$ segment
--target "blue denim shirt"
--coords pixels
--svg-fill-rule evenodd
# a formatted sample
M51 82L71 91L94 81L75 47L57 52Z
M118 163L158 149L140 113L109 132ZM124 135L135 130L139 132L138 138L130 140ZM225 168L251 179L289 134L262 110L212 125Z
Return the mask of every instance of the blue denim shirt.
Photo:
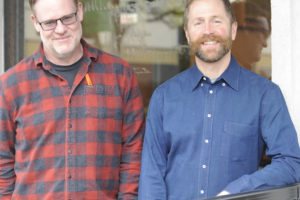
M290 118L284 98L278 86L270 81L239 66L233 56L229 65L225 72L213 83L198 70L197 64L167 81L156 89L152 97L148 112L145 137L142 158L142 166L140 178L139 195L139 200L193 200L213 197L223 190L227 191L232 194L259 189L265 189L300 181L300 153L296 131ZM266 144L266 153L272 160L271 164L262 169L258 170L263 151Z

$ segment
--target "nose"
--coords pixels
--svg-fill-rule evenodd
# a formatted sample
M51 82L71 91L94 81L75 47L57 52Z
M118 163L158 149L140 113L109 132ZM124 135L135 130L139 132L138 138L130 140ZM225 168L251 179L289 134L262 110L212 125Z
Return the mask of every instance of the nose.
M208 35L212 33L213 31L213 27L211 23L207 22L206 24L205 22L205 28L204 33Z
M267 41L268 39L268 37L264 35L260 34L262 35L261 39L262 45L265 49L268 45Z
M263 45L264 49L265 48L269 45L267 45L267 40L264 40Z
M268 45L268 41L267 43L268 39L268 38L265 37L264 39L263 46L266 48Z
M57 20L57 24L55 28L55 32L58 33L64 33L66 30L66 26L63 24L62 24L61 20Z

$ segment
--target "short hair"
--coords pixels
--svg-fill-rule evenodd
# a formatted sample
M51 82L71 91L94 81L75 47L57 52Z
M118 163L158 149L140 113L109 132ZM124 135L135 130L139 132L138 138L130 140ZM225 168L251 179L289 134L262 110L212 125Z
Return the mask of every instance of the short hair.
M229 1L230 0L220 0L223 2L225 9L225 10L229 16L230 18L231 23L235 22L236 20L231 4ZM188 19L189 15L190 7L193 2L197 1L199 0L187 0L187 2L184 13L184 28L187 28L188 24Z
M269 30L265 30L269 32L270 32L271 26L271 11L267 9L268 8L264 6L254 2L251 0L244 0L246 1L241 1L233 2L232 5L239 27L239 28L243 28L243 26L252 25L257 25L258 21L254 20L256 16L257 17L263 17L267 19L268 25ZM266 0L267 3L270 0Z
M29 4L32 11L33 11L33 8L35 4L36 4L38 0L29 0ZM73 0L76 6L78 4L78 0Z

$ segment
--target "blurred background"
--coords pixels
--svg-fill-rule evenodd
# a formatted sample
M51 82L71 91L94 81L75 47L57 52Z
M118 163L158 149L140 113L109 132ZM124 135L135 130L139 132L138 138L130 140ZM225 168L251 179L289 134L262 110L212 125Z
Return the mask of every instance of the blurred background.
M173 76L193 65L193 55L190 54L183 28L183 16L186 0L82 0L84 6L83 37L91 44L105 51L123 58L133 67L142 93L145 107L147 109L152 93L156 87ZM270 24L271 20L271 15L270 0L239 0L235 1L231 1L239 25L237 38L233 45L232 52L240 64L246 68L264 76L269 79L271 78L271 28ZM26 0L24 14L24 22L25 20L24 33L25 39L24 48L25 56L31 55L37 48L40 42L40 39L34 28L30 19L31 12Z

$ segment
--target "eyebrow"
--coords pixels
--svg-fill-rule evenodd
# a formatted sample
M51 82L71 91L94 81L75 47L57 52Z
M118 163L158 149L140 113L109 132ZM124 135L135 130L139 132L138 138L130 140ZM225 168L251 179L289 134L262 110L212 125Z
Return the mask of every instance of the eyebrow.
M73 15L75 12L72 13L67 15L65 15L59 18L46 20L42 22L56 21L59 19L60 19Z
M215 15L208 18L212 19L216 19L216 18L220 19L224 19L224 17ZM204 17L197 17L193 19L193 21L196 20L202 20L206 18Z
M39 23L42 23L46 22L53 21L66 17L78 12L77 7L74 12L73 10L73 12L66 15L62 16L58 18L49 19L41 21L38 20ZM36 19L38 19L36 15L34 15Z

